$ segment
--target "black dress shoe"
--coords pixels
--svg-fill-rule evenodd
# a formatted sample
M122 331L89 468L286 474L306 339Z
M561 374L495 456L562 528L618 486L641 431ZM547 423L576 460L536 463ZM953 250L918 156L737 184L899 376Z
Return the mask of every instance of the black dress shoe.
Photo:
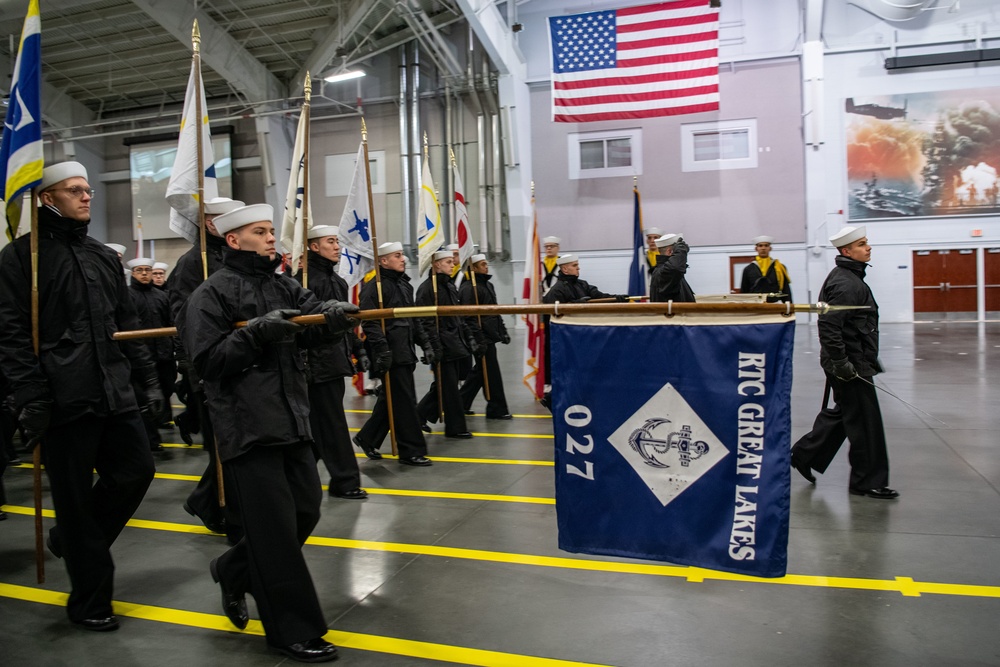
M491 416L487 415L487 420L512 420L513 418L511 414L507 413L502 415L496 416Z
M367 498L369 493L361 488L357 488L345 492L339 493L335 492L331 489L329 492L330 496L344 499L359 500Z
M50 552L57 558L62 558L62 552L57 543L53 539L51 532L46 538L46 545Z
M445 437L452 439L470 439L474 437L472 433L465 431L466 432L461 432L454 434L446 434Z
M810 467L806 464L797 459L796 455L792 455L791 462L792 467L802 475L806 480L812 484L815 484L816 480L815 476L813 475Z
M321 638L316 638L307 641L284 646L271 646L272 650L300 662L311 663L329 662L338 659L338 650L334 645Z
M355 435L352 439L355 445L359 447L369 460L379 460L383 458L381 453L377 450L373 448L367 447L361 442L358 435Z
M214 521L207 521L202 517L192 508L188 502L183 503L183 509L190 515L199 519L205 527L214 533L223 534L227 532L224 520Z
M19 465L23 462L22 461L17 455L12 455L12 457L8 460L8 464L13 466L14 465Z
M106 617L87 618L80 621L74 621L75 624L84 629L96 632L108 632L117 630L120 626L116 616L111 615Z
M470 410L465 410L464 413L467 416L471 416L475 414L474 411Z
M164 449L162 445L158 443L150 446L150 451L155 452L160 452L164 451Z
M882 488L870 489L861 489L849 488L849 493L853 495L864 496L877 499L893 499L898 498L900 494L896 491L888 487L880 487Z
M7 520L8 516L5 512L1 511L0 512L0 521L2 521Z
M429 434L433 433L431 428L428 424L424 423L421 426L421 430L425 433Z
M247 627L249 620L249 615L244 593L238 593L228 590L226 586L221 580L218 571L217 558L210 561L210 572L214 582L219 583L222 594L222 605L224 613L233 625L242 631Z
M432 462L430 459L424 456L417 456L415 457L400 457L398 461L401 464L413 466L431 466Z

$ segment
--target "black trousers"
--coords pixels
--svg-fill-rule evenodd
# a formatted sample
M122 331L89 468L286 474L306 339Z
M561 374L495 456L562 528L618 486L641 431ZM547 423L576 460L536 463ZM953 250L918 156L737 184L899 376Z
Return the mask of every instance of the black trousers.
M56 515L56 526L50 532L53 543L62 555L72 584L66 612L72 622L112 614L112 601L114 565L109 549L142 500L153 478L155 470L139 411L131 411L123 414L101 417L89 415L49 429L43 440L42 450ZM92 473L96 468L98 478L95 483Z
M160 387L165 399L164 404L164 411L159 423L166 423L172 421L171 396L174 394L177 377L177 366L175 361L157 361L155 364Z
M484 359L488 377L490 397L487 402L486 413L487 418L496 418L501 417L509 413L504 390L502 378L498 362L496 344L489 343L485 356L477 359L475 367L468 373L460 390L463 408L469 410L478 393L483 386L483 363Z
M391 385L394 423L399 456L407 458L426 456L427 448L421 428L421 421L417 412L417 403L414 379L415 364L392 366L389 375L389 384ZM386 382L383 378L371 416L361 429L357 436L358 440L371 448L379 449L389 431L388 408L385 392Z
M440 379L441 387L441 400L443 404L445 435L453 435L467 431L462 398L459 391L459 367L461 360L452 360L439 362L440 373L432 382L428 391L418 404L418 413L423 422L434 423L438 421L439 417L438 383Z
M875 489L887 486L889 481L889 465L883 423L875 387L858 379L845 382L828 375L827 380L835 401L835 408L827 408L825 399L823 408L817 416L811 431L799 439L792 448L792 456L819 473L825 472L846 438L850 441L849 460L851 466L850 487L859 490ZM870 376L864 380L873 381Z
M319 521L322 492L311 442L303 441L294 445L253 447L250 451L224 463L229 492L237 498L244 534L241 540L218 559L218 573L230 590L250 593L255 599L268 643L275 646L283 646L323 636L327 628L312 579L301 548Z
M329 490L335 494L341 494L359 488L361 484L360 473L350 436L343 406L345 383L343 379L337 379L332 381L309 384L310 419L317 459L322 459L330 475Z
M238 500L226 491L226 508L219 506L219 490L216 459L215 435L207 406L204 401L204 394L200 392L191 392L187 411L198 411L198 420L200 424L204 449L210 454L207 466L195 487L189 495L186 502L205 523L220 523L225 520L228 535L231 540L241 538L239 513L235 506Z

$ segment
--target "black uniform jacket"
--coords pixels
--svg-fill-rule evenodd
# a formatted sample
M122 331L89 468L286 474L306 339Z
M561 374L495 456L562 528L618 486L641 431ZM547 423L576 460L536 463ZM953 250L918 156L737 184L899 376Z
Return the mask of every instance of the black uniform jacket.
M331 343L310 348L306 351L307 371L309 381L313 383L326 382L354 375L355 370L351 358L352 351L361 344L354 331L350 330ZM337 272L337 264L308 249L308 288L321 301L334 300L348 302L348 287L346 282ZM302 273L300 270L294 278L302 283Z
M187 299L204 280L200 241L179 258L167 281L166 285L169 297L172 316L175 320ZM208 265L208 276L212 275L223 266L223 249L227 247L224 239L206 232L206 257Z
M385 334L380 320L364 320L361 325L366 338L365 343L371 357L382 351L392 351L392 366L416 364L417 360L414 347L415 342L423 347L427 344L426 336L417 319L391 318L384 320ZM404 272L399 272L379 267L383 298L382 307L387 308L410 307L414 305L413 289L408 275ZM377 282L374 278L364 284L359 294L359 309L364 310L379 309Z
M657 260L657 265L652 274L650 285L650 301L657 302L695 302L695 297L693 291L688 284L685 277L687 266L687 251L680 251L675 248L674 253L669 256L661 255Z
M846 305L869 306L868 309L831 312L818 316L818 330L821 347L820 362L825 371L832 374L832 361L847 358L860 376L869 377L882 371L878 361L879 343L878 323L879 319L877 304L870 289L864 280L867 264L842 256L837 256L835 267L827 277L821 289L818 300L833 305Z
M145 345L139 342L121 343L112 340L113 332L140 328L116 252L86 235L88 224L61 217L55 210L44 206L39 209L39 267L38 271L40 356L36 358L32 344L30 294L31 286L30 235L19 237L0 252L0 364L10 383L18 409L32 399L48 396L55 400L51 425L61 425L87 414L104 415L123 413L138 408L130 379L156 375Z
M605 293L576 276L571 276L560 273L557 281L543 298L544 303L568 303L577 302L583 299L601 299L614 297L615 295Z
M782 293L787 295L779 300L792 302L790 282L786 280L784 288L779 285L776 270L776 261L772 261L765 276L761 274L760 267L756 261L753 261L744 268L741 281L740 292L744 294L756 293L760 294L775 293ZM778 301L777 297L769 297L767 301Z
M129 291L132 298L141 328L157 328L173 326L168 295L151 283L144 284L134 279L129 283ZM167 337L149 338L144 342L154 361L174 361L174 342L172 338Z
M247 328L235 329L234 323L263 315L275 309L299 309L304 315L320 312L323 305L315 296L292 279L274 272L280 262L252 252L227 248L223 252L224 266L213 274L192 293L177 319L179 334L192 362L203 381L222 460L231 460L255 446L285 445L311 439L307 383L300 348L332 341L325 325L308 327L294 339L259 346Z
M462 305L494 305L498 303L494 287L490 281L492 275L476 273L475 277L476 285L474 294L471 277L463 282L459 290L459 297ZM466 325L481 343L480 335L484 336L487 342L494 343L500 343L506 334L506 329L502 317L497 315L487 315L480 318L474 317L465 318Z
M433 318L420 318L420 323L433 347L441 352L443 361L459 360L469 356L471 352L466 340L470 334L462 317L449 316ZM416 306L451 306L460 305L458 291L449 275L439 273L424 281L416 291ZM437 281L437 294L435 298L433 279Z

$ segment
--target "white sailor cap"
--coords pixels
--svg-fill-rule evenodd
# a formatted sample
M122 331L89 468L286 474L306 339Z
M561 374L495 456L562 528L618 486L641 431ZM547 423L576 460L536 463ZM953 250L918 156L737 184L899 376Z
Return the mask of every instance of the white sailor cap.
M762 235L756 237L752 240L754 244L769 243L767 244L773 243L774 240L772 236Z
M682 237L678 234L668 234L660 237L656 240L655 245L659 248L673 246Z
M556 261L556 264L560 266L566 264L578 261L578 257L574 254L565 254L559 256Z
M399 242L385 242L387 243L380 244L378 248L378 255L381 256L389 255L394 253L403 251L403 245Z
M36 189L37 192L41 192L51 187L64 180L75 177L81 177L89 180L86 168L81 163L74 161L69 161L52 165L43 169L43 174L42 179Z
M224 235L232 231L249 224L264 221L273 222L273 206L266 204L254 204L234 209L215 218L213 222L220 235Z
M332 236L339 236L339 226L325 225L322 226L317 226L310 229L308 235L308 239L311 240Z
M845 227L839 231L836 235L830 237L830 242L837 248L843 247L860 239L866 237L866 227L862 225L857 227L851 226Z
M167 270L168 266L168 264L163 262L154 262L153 265L153 270Z
M126 264L129 269L134 269L138 267L153 267L153 260L145 257L140 257L142 258L137 258L127 261Z
M215 197L205 202L205 213L208 215L220 215L245 206L244 202L224 197Z
M649 227L643 232L646 237L653 235L658 236L656 237L662 236L663 233L662 230L657 227Z
M488 260L486 254L473 254L470 259L471 264L475 264L479 262Z
M120 254L124 254L126 247L123 245L115 243L105 243L104 245L115 251L116 253Z
M445 249L449 251L455 251L459 250L459 244L455 243L451 244L445 245Z
M554 236L547 236L542 239L542 244L557 244L557 245L561 243L561 238Z
M440 250L434 252L432 256L432 261L436 261L444 259L448 259L452 258L452 252L449 250Z

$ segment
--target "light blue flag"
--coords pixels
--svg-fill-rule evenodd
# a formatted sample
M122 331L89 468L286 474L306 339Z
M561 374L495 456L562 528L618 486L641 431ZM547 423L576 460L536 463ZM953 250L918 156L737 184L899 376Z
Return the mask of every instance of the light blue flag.
M0 179L4 184L4 197L8 226L8 236L12 239L16 236L20 219L23 193L41 182L44 167L42 135L41 94L41 58L40 17L37 0L30 0L23 28L13 73L9 101L0 149Z

